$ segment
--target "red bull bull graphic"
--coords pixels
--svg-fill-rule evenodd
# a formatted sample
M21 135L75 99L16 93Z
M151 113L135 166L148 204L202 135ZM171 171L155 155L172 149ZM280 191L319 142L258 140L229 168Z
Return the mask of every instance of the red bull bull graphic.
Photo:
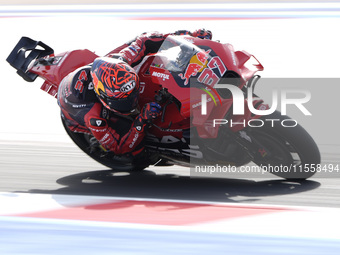
M186 69L185 73L183 75L182 73L178 74L181 79L185 80L184 83L184 85L188 85L189 83L189 79L192 77L197 75L200 69L202 69L203 66L196 63L189 63L189 64Z
M206 67L207 61L209 57L209 53L211 52L210 48L208 51L201 51L197 53L191 58L190 62L187 67L183 75L183 73L178 74L179 77L183 80L184 80L184 84L185 86L189 84L189 79L192 77L194 77Z
M200 52L199 51L196 55L199 61L203 64L205 64L208 58L209 58L209 53L211 52L210 48L209 50Z
M197 53L191 58L189 63L186 68L184 73L179 73L178 75L184 82L184 86L188 86L190 78L197 77L197 81L199 82L213 87L217 83L227 70L224 64L218 56L212 57L208 54L212 52L210 48L209 50L205 51L204 50Z

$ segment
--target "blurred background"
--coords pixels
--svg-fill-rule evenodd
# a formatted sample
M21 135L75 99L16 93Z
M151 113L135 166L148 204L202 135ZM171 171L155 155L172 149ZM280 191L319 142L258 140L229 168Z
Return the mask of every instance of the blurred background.
M43 81L38 79L32 84L25 82L5 60L17 41L23 36L44 42L58 53L74 49L89 49L103 55L144 31L172 32L181 29L194 30L198 28L210 29L213 33L213 39L232 44L236 50L245 50L255 55L265 68L261 75L264 79L260 81L255 92L270 103L273 88L285 89L294 88L309 90L312 95L311 101L304 106L313 114L306 117L297 109L293 107L288 108L288 114L308 130L320 146L338 146L340 142L338 131L339 121L337 111L339 107L338 95L340 91L339 77L340 41L337 29L340 24L340 1L287 1L283 2L261 1L184 1L175 0L171 1L107 1L26 1L22 0L8 1L0 0L0 27L2 35L0 57L0 65L2 76L2 88L0 96L1 121L0 132L0 140L11 140L48 141L71 143L61 125L56 100L39 89ZM314 78L311 80L295 81L291 83L285 78ZM264 78L280 78L279 82L275 83Z
M340 207L338 178L311 179L300 183L274 179L259 180L224 178L189 178L187 171L176 167L158 168L153 166L141 173L128 174L108 171L105 167L93 161L73 145L62 126L56 99L39 89L44 81L38 78L34 83L25 82L5 60L21 37L26 36L49 45L57 53L77 49L88 49L103 55L145 31L173 32L180 29L193 30L205 27L213 32L213 39L232 44L236 50L245 50L255 56L265 66L255 92L270 104L272 90L300 89L310 91L312 98L306 106L313 116L305 116L295 107L287 107L288 115L297 120L313 137L321 148L323 163L340 164L339 107L340 79L339 54L340 1L300 0L294 1L244 0L214 0L210 1L178 0L167 1L153 0L96 0L60 0L50 1L0 0L0 30L1 36L0 59L1 80L0 91L0 185L2 192L1 201L9 201L9 206L2 206L2 211L17 206L19 211L48 207L50 202L54 206L69 208L74 198L79 206L87 203L76 200L86 195L94 196L89 200L117 197L125 198L136 197L137 201L130 203L131 215L138 218L140 214L133 210L147 207L159 214L170 212L170 216L165 220L184 219L206 214L198 212L179 215L189 209L170 206L149 206L141 204L140 200L150 199L192 201L209 201L213 203L232 203L237 210L244 208L255 211L249 204L276 205ZM101 253L110 255L113 249L127 253L144 247L144 252L154 249L154 254L176 252L186 254L195 252L203 254L224 254L226 250L241 254L257 252L263 254L283 253L306 254L338 254L338 213L301 215L297 217L289 211L291 218L275 217L268 215L243 221L216 222L210 227L229 231L231 235L216 235L194 229L177 234L175 225L161 233L156 226L143 225L136 228L130 224L121 230L120 225L109 225L106 221L96 229L89 221L70 225L65 221L60 222L37 219L25 221L24 217L12 217L2 216L0 232L0 254L28 254L28 250L34 250L33 254L46 254L45 248L51 254L59 254L67 248L85 254ZM84 206L84 212L112 215L116 207L110 206ZM251 239L244 235L245 230L257 235ZM303 239L293 239L303 231ZM329 235L337 239L332 243L327 239ZM18 253L4 253L9 250L17 249ZM281 237L280 241L274 240L272 234ZM267 240L261 233L268 234Z

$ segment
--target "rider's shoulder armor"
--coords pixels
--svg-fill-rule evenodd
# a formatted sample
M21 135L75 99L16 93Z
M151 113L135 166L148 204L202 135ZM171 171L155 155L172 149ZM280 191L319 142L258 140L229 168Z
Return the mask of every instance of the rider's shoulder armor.
M58 100L63 100L67 104L71 104L75 108L81 108L85 107L89 104L94 104L92 103L99 102L94 91L91 74L90 75L91 66L85 66L80 68L79 68L68 75L64 78L60 84L58 94Z

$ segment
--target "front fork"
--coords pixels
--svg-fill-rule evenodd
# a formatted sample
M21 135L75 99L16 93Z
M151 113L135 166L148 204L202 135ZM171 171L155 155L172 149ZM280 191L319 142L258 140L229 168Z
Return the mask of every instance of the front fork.
M240 126L230 127L223 125L222 126L225 130L245 151L250 157L254 161L261 161L271 156L270 150L269 150L264 146L254 137L250 131L250 128L248 124L251 120L259 119L260 116L252 114L246 106L247 112L241 117L235 118L235 116L230 116L231 110L227 113L226 119L229 119L230 124L234 118L234 123L243 124L244 126L240 128ZM250 87L252 92L254 91L256 83L260 78L260 76L256 75L248 82L247 86L242 89L244 93L246 98L248 98L248 88ZM253 92L253 98L257 98L259 99L253 100L253 105L255 109L260 109L265 110L269 109L269 106L263 102L263 100L257 97Z
M249 133L249 128L246 128L242 130L235 132L231 131L228 127L221 127L227 130L224 130L240 145L249 156L250 157L252 161L262 161L267 158L271 157L271 152L264 146L254 137L252 135L250 131Z

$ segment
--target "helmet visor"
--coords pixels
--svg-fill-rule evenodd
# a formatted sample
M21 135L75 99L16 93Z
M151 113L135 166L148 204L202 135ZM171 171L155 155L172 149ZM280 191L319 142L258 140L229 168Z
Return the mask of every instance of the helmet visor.
M106 97L103 99L102 99L109 108L110 110L123 114L127 114L131 113L137 108L138 102L138 98L139 94L137 90L134 90L129 96L125 98L112 98Z

